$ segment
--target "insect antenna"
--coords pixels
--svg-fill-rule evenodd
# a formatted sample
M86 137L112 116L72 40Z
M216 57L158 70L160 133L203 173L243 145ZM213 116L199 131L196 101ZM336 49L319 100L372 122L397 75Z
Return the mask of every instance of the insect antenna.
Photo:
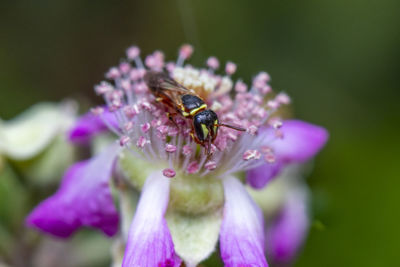
M233 129L239 131L246 131L246 129L241 127L231 125L220 123L215 126L220 127L221 127L221 126Z

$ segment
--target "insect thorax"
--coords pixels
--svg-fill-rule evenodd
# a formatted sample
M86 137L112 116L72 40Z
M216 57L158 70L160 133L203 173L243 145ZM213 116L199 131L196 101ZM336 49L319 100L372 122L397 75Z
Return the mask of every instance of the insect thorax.
M207 108L207 106L202 99L194 95L188 94L186 94L181 96L182 104L186 112L193 116L198 113L198 112Z

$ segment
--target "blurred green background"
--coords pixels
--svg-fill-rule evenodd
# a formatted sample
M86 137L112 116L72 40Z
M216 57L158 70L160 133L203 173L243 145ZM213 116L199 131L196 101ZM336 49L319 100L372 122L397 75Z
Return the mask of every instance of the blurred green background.
M314 223L307 243L295 266L400 266L399 251L400 229L398 225L399 220L400 164L399 118L400 4L399 0L338 0L332 1L316 0L296 1L280 0L260 1L216 0L188 1L73 1L69 0L47 1L3 1L0 5L0 116L4 119L11 118L36 102L48 100L58 101L67 97L78 98L83 104L99 101L93 92L93 85L99 82L110 66L117 64L129 45L137 43L145 54L159 48L164 51L168 59L175 59L179 45L187 42L196 46L192 64L203 64L208 56L215 55L222 61L231 60L238 64L237 78L242 77L247 81L260 70L266 70L272 77L272 85L275 90L284 90L292 96L296 117L324 126L330 131L331 137L328 145L315 161L315 168L308 180L314 194Z

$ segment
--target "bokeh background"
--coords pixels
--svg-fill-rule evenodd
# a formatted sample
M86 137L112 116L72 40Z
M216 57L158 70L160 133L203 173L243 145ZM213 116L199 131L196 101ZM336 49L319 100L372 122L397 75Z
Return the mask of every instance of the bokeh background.
M93 92L93 85L99 82L110 66L117 64L129 45L137 43L145 54L161 48L170 60L176 57L178 47L183 43L192 43L196 48L191 64L203 64L208 56L215 55L222 61L231 60L238 64L237 77L242 77L247 81L260 70L266 70L272 77L272 85L275 90L284 90L292 96L296 117L326 127L331 135L328 145L316 159L314 171L308 180L313 192L313 225L307 242L295 266L400 266L399 250L400 230L399 226L400 158L399 66L400 58L400 0L306 0L300 1L278 0L241 1L237 0L157 1L74 1L68 0L6 1L0 2L0 117L8 120L38 101L59 101L68 97L77 99L85 106L99 101ZM82 233L72 241L79 243L79 238L85 238ZM12 208L16 203L2 198Z

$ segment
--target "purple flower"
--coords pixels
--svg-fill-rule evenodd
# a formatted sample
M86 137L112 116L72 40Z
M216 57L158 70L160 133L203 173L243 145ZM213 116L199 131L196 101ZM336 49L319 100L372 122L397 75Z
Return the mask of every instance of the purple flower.
M116 234L118 227L118 217L110 195L109 184L112 170L115 165L123 184L132 189L141 192L128 234L119 233L126 245L122 266L179 266L182 259L188 267L195 266L213 252L219 237L222 260L226 266L268 266L265 254L265 232L262 212L249 195L241 182L235 175L239 172L248 171L247 180L250 185L261 188L287 164L293 162L302 162L314 156L327 140L327 132L322 128L298 121L283 121L273 116L281 105L290 103L289 97L283 92L272 97L268 74L262 72L255 77L249 91L242 81L234 83L231 76L236 72L236 65L230 61L226 65L224 75L215 74L215 70L220 64L214 56L208 60L208 68L195 68L183 63L193 53L193 48L187 45L182 47L177 62L164 62L164 56L159 50L146 57L143 65L138 47L130 47L127 52L127 61L109 70L106 75L108 82L101 82L94 90L106 100L107 108L100 107L93 110L97 118L86 114L70 133L70 140L84 142L105 129L104 125L118 136L121 152L113 144L94 158L74 165L67 171L59 191L39 205L28 217L28 224L56 236L67 237L82 225L100 229L107 235ZM176 114L172 122L165 111L176 112L156 98L143 79L148 69L155 71L164 71L193 94L202 98L208 108L213 110L219 116L212 129L204 126L202 132L219 131L216 139L204 147L193 141L192 120ZM278 221L275 228L285 235L292 235ZM225 124L246 128L247 132L240 132L228 127L221 127ZM287 217L289 213L282 213L282 221ZM233 88L236 92L235 97L230 96ZM121 215L127 217L122 208Z
M301 121L295 120L289 120L284 122L280 130L281 137L276 139L270 144L269 148L273 154L273 159L271 163L264 164L247 172L247 180L250 185L256 188L262 188L272 179L278 175L284 166L290 163L300 163L306 161L316 155L326 142L328 138L328 133L324 128ZM262 128L261 130L267 138L273 138L276 133L270 128Z

